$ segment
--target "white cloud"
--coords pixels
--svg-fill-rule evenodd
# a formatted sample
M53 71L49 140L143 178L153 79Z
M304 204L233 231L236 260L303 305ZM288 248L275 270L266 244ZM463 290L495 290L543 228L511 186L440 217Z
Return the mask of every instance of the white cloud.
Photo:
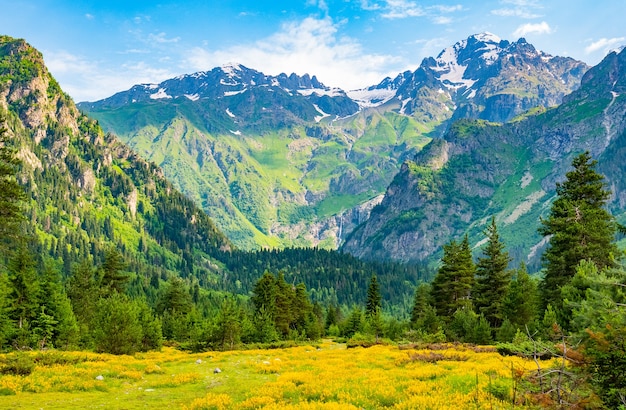
M539 4L538 0L502 0L502 3L507 4L512 4L517 6L524 7L542 8L543 7Z
M85 13L85 18L89 20L93 20L95 17L94 15L87 13L86 15Z
M368 0L360 0L360 4L362 9L367 11L378 10L380 9L380 5L376 4L375 2L371 2Z
M449 24L453 21L451 17L442 15L443 14L448 14L464 10L463 6L459 4L455 5L436 5L425 7L420 6L417 2L405 0L386 0L385 12L383 12L380 16L386 19L400 19L412 17L429 17L434 24Z
M318 8L322 11L328 14L329 10L329 9L327 4L325 0L307 0L306 4L309 6L317 7Z
M436 10L442 13L450 13L464 10L463 6L459 4L450 6L441 5L437 5L429 7L429 9Z
M602 38L596 41L591 43L590 45L585 48L585 53L590 54L597 51L602 50L605 54L614 49L618 47L626 42L626 37L620 37L616 38L612 38L608 39L606 38Z
M314 75L322 82L328 86L340 87L346 90L356 89L378 83L384 76L397 74L399 65L403 62L398 58L388 55L366 54L361 45L355 39L337 36L337 27L330 18L319 19L307 18L301 21L284 24L279 32L250 44L244 44L221 50L208 50L199 46L193 49L182 66L187 70L207 70L228 62L236 62L271 75L294 72L300 75L307 73Z
M441 52L441 50L450 45L451 41L445 37L436 37L438 38L424 39L420 39L413 41L413 44L421 45L421 50L420 54L426 56L434 56Z
M444 25L452 23L453 19L447 16L436 16L432 18L432 21L435 25L436 24Z
M491 10L491 14L503 17L518 17L526 19L532 19L542 17L542 15L531 12L531 11L520 8L504 8L500 9Z
M549 26L547 22L544 21L540 23L527 23L520 26L511 34L515 37L523 37L529 34L549 34L553 32L553 29Z
M386 0L386 12L381 15L383 18L390 19L399 19L411 17L418 17L426 15L426 11L415 2L404 0Z
M136 84L152 82L159 82L177 75L165 69L154 68L143 62L139 62L131 64L125 64L111 68L107 68L94 61L63 51L56 52L44 52L45 63L49 70L60 84L63 91L69 94L76 102L85 101L93 101L110 96L116 92L128 89Z
M166 33L162 32L161 32L157 34L149 34L148 39L149 42L160 43L160 44L169 43L177 43L180 39L179 37L171 38L167 38Z

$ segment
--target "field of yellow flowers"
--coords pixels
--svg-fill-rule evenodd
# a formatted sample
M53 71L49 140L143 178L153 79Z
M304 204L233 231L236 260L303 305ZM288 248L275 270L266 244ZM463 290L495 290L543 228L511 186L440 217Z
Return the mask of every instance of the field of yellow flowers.
M513 400L518 393L514 379L537 368L535 362L516 357L502 357L490 348L479 348L460 345L437 345L426 349L379 345L368 348L346 349L345 345L326 341L317 345L270 350L249 350L192 354L165 347L161 352L144 353L133 356L119 356L81 352L31 352L36 364L31 374L23 376L8 375L0 376L0 409L56 409L79 408L130 409L143 408L198 409L453 409L505 409L514 407ZM0 362L7 357L0 355Z

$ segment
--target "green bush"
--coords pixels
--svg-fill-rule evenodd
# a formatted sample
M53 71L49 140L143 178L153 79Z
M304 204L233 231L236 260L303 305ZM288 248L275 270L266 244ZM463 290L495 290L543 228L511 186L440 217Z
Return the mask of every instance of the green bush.
M24 376L30 375L34 369L35 365L34 361L28 354L20 352L16 352L6 356L4 363L0 369L0 374L6 374Z

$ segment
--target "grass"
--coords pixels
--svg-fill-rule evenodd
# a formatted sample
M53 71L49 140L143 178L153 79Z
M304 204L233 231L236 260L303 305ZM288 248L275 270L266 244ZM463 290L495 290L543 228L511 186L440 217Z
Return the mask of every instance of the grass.
M0 408L13 409L121 408L126 409L151 408L226 409L368 409L387 408L404 409L427 408L513 408L510 398L513 390L512 369L526 372L536 368L534 362L517 357L502 357L492 349L455 345L439 345L434 356L433 350L410 346L406 348L379 345L366 349L362 348L346 349L345 345L326 341L318 345L269 350L253 350L191 354L165 347L163 351L126 356L117 356L80 352L64 353L64 363L55 364L54 360L43 361L46 365L37 365L30 376L0 376L0 392L10 395L0 396ZM59 355L58 351L49 351L30 355ZM498 386L497 397L490 393L495 382Z

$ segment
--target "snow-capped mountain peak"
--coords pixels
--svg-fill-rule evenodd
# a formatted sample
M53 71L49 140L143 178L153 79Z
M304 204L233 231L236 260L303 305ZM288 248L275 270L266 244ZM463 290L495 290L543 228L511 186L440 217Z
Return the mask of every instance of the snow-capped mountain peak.
M500 37L492 33L488 32L484 32L470 36L470 38L474 38L478 41L486 43L499 43L502 41Z
M227 75L232 77L236 76L241 72L243 71L245 67L244 67L238 63L229 62L221 66L220 69Z

